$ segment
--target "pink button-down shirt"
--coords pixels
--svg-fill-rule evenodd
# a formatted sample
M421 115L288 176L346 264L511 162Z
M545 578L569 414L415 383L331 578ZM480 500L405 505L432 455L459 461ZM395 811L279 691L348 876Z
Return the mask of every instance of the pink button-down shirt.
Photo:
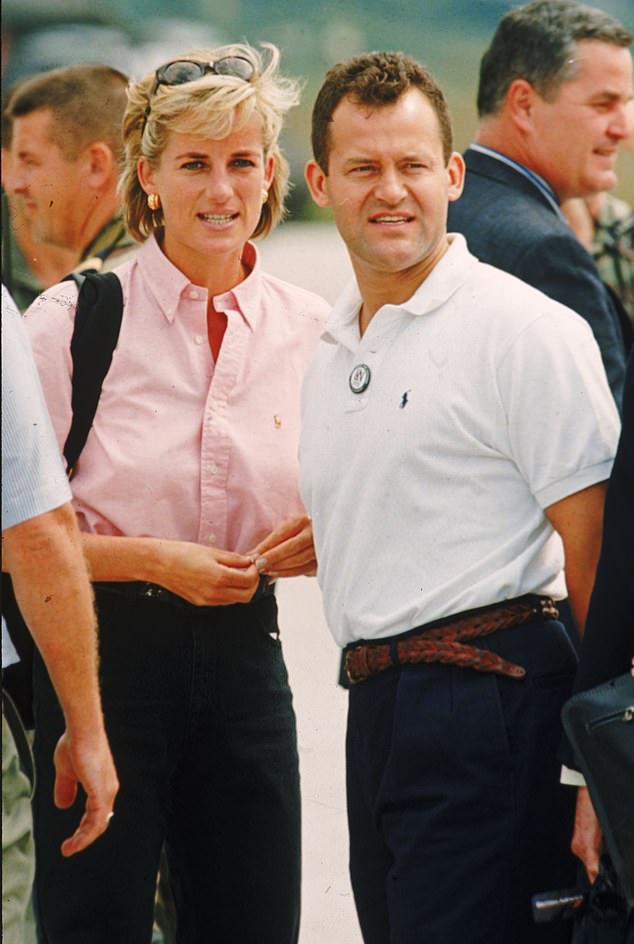
M213 363L207 335L207 290L193 284L164 255L154 238L149 238L133 259L118 268L125 301L120 338L103 388L95 420L72 481L75 508L84 531L111 535L148 536L191 541L245 553L286 517L303 513L297 485L297 446L299 434L299 397L301 380L330 307L316 295L262 273L254 245L245 247L244 262L253 270L241 284L214 299L215 308L227 314L227 326L217 364ZM77 297L75 285L66 281L48 290L27 310L26 321L56 434L62 448L70 425L71 371L70 345Z

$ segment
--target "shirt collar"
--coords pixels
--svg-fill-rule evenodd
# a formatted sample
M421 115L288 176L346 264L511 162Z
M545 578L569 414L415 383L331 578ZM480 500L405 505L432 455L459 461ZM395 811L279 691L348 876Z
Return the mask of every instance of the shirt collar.
M207 287L196 285L188 280L187 276L169 260L160 247L153 233L141 247L136 258L149 291L168 322L173 322L180 299L185 293L200 292L202 297L208 297ZM261 266L258 252L254 244L248 242L244 248L242 259L246 267L250 270L248 275L243 281L227 292L213 297L217 310L238 310L248 325L254 329L260 307L259 303L261 288Z
M214 297L215 307L219 310L238 310L251 329L255 328L261 308L262 271L259 253L256 246L248 241L243 248L242 262L249 271L247 277L233 288L227 292Z
M464 283L472 266L478 262L468 249L463 234L453 233L448 235L450 245L447 251L409 299L397 305L385 305L373 317L381 319L381 312L394 311L406 312L413 316L423 316L431 313L443 305ZM355 346L359 340L358 317L362 301L357 282L353 279L343 290L334 304L326 329L322 335L322 339L331 343L342 343L348 346Z
M490 157L511 167L532 183L540 192L545 199L558 216L565 220L556 193L547 181L533 170L498 151L480 144L472 143L469 147L469 149Z

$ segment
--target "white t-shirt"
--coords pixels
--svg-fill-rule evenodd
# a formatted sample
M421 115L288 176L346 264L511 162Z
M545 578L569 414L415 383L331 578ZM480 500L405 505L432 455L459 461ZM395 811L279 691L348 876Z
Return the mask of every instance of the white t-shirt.
M2 530L60 506L71 500L71 493L49 418L24 323L6 288L2 288ZM17 656L2 619L2 664L5 668L17 660Z
M302 496L313 522L326 619L338 644L392 635L454 613L533 592L565 597L562 542L544 515L544 508L609 476L619 431L619 419L590 327L578 315L512 276L477 261L468 251L463 237L454 235L448 252L407 303L381 307L360 339L358 325L360 297L354 283L340 296L304 383L300 453Z

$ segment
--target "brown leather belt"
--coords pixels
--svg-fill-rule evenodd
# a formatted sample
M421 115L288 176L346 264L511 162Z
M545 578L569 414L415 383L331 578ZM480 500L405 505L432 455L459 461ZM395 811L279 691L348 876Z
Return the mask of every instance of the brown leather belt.
M525 675L525 668L506 660L491 651L464 644L466 640L487 636L500 630L524 624L541 617L557 619L560 613L551 598L530 594L521 597L447 617L385 640L357 643L344 651L344 668L350 684L355 684L393 666L405 664L441 662L518 679Z

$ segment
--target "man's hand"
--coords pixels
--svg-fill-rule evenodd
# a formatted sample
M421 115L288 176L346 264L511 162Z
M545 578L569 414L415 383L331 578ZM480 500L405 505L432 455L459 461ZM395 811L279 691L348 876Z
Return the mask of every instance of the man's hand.
M272 578L298 576L314 576L318 568L314 549L311 519L307 515L286 519L247 555L254 561L258 571Z
M113 805L119 786L117 775L106 737L104 732L74 740L70 736L67 729L58 741L54 754L54 762L56 773L54 792L55 805L62 809L70 807L76 799L78 783L82 786L86 794L85 810L79 825L71 837L62 842L61 853L68 857L86 848L105 831L113 811Z
M572 851L584 864L589 879L592 884L598 875L600 850L602 835L601 829L593 807L587 787L579 787L578 790L574 831L571 846Z

